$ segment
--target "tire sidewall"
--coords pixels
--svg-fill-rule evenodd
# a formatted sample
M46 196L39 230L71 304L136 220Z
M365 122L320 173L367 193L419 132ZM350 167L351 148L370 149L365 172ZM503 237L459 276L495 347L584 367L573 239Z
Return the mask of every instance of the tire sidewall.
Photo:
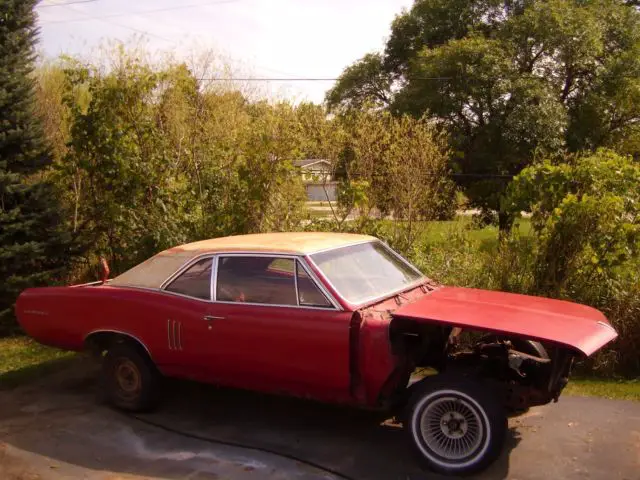
M106 397L110 404L116 408L128 411L143 411L151 409L155 406L157 394L158 375L151 361L141 354L133 347L124 343L114 345L107 353L104 360L103 369L103 383L105 390ZM130 399L124 398L120 393L121 389L115 375L116 369L122 360L129 360L134 364L140 379L141 386L138 395Z
M417 390L410 401L406 424L411 443L419 457L430 469L441 473L463 475L474 473L483 469L493 462L500 454L504 443L506 428L506 415L502 407L497 404L497 399L483 390L482 386L466 378L439 379L437 377L423 380L423 384ZM448 461L429 448L421 428L422 417L428 405L432 402L443 397L454 397L465 401L474 409L482 425L482 439L478 447L467 457L459 461Z

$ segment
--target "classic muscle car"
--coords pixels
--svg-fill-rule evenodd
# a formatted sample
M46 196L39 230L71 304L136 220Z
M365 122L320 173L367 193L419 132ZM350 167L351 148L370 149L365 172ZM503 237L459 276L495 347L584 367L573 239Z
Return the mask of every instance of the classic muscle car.
M28 289L19 296L15 309L22 328L39 342L64 349L93 351L103 362L104 383L110 402L118 408L137 411L152 408L159 399L157 388L161 376L176 377L265 392L279 393L374 409L387 409L401 420L418 455L431 469L448 474L470 473L486 467L501 453L508 414L557 400L567 382L573 358L591 354L618 336L602 313L592 308L564 301L498 292L438 285L379 240L370 236L328 233L275 233L227 237L187 244L161 252L117 277L85 285ZM415 369L429 373L416 382Z

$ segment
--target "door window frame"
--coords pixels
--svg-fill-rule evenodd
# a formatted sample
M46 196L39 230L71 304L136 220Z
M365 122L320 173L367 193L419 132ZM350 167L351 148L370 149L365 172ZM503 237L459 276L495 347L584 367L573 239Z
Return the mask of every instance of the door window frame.
M298 255L274 253L238 252L218 252L214 254L205 254L194 257L182 266L165 280L160 287L160 291L166 294L175 295L203 302L233 305L258 306L284 308L293 308L330 311L343 311L342 306L328 290L307 263L305 258ZM221 301L217 300L218 266L220 257L259 257L292 259L294 263L294 280L297 304L293 305L283 304L271 304L247 302ZM210 283L210 299L204 299L166 290L168 286L177 278L196 263L207 258L212 258L212 263ZM325 307L319 306L301 305L299 300L298 281L297 274L300 265L316 287L327 299L330 305Z

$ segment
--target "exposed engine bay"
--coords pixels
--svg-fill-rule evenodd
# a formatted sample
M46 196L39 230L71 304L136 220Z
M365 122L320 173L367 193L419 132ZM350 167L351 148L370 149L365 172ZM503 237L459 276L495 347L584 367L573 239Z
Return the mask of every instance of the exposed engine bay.
M543 345L536 341L519 338L511 338L495 334L480 334L476 332L464 332L457 328L437 326L428 326L402 321L393 321L390 331L393 349L417 369L432 369L440 373L453 373L477 378L491 385L504 400L505 408L513 412L523 411L532 406L541 405L557 400L568 381L571 366L575 353L567 348L551 344Z

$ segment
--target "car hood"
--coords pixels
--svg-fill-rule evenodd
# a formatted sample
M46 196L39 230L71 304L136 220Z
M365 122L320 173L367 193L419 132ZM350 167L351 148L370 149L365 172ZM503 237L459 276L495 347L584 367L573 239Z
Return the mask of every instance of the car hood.
M441 287L420 298L414 302L403 305L392 313L393 317L399 317L422 321L442 323L465 329L483 330L554 342L575 348L585 354L590 355L618 336L616 332L601 312L588 306L565 301L493 291L452 287Z

